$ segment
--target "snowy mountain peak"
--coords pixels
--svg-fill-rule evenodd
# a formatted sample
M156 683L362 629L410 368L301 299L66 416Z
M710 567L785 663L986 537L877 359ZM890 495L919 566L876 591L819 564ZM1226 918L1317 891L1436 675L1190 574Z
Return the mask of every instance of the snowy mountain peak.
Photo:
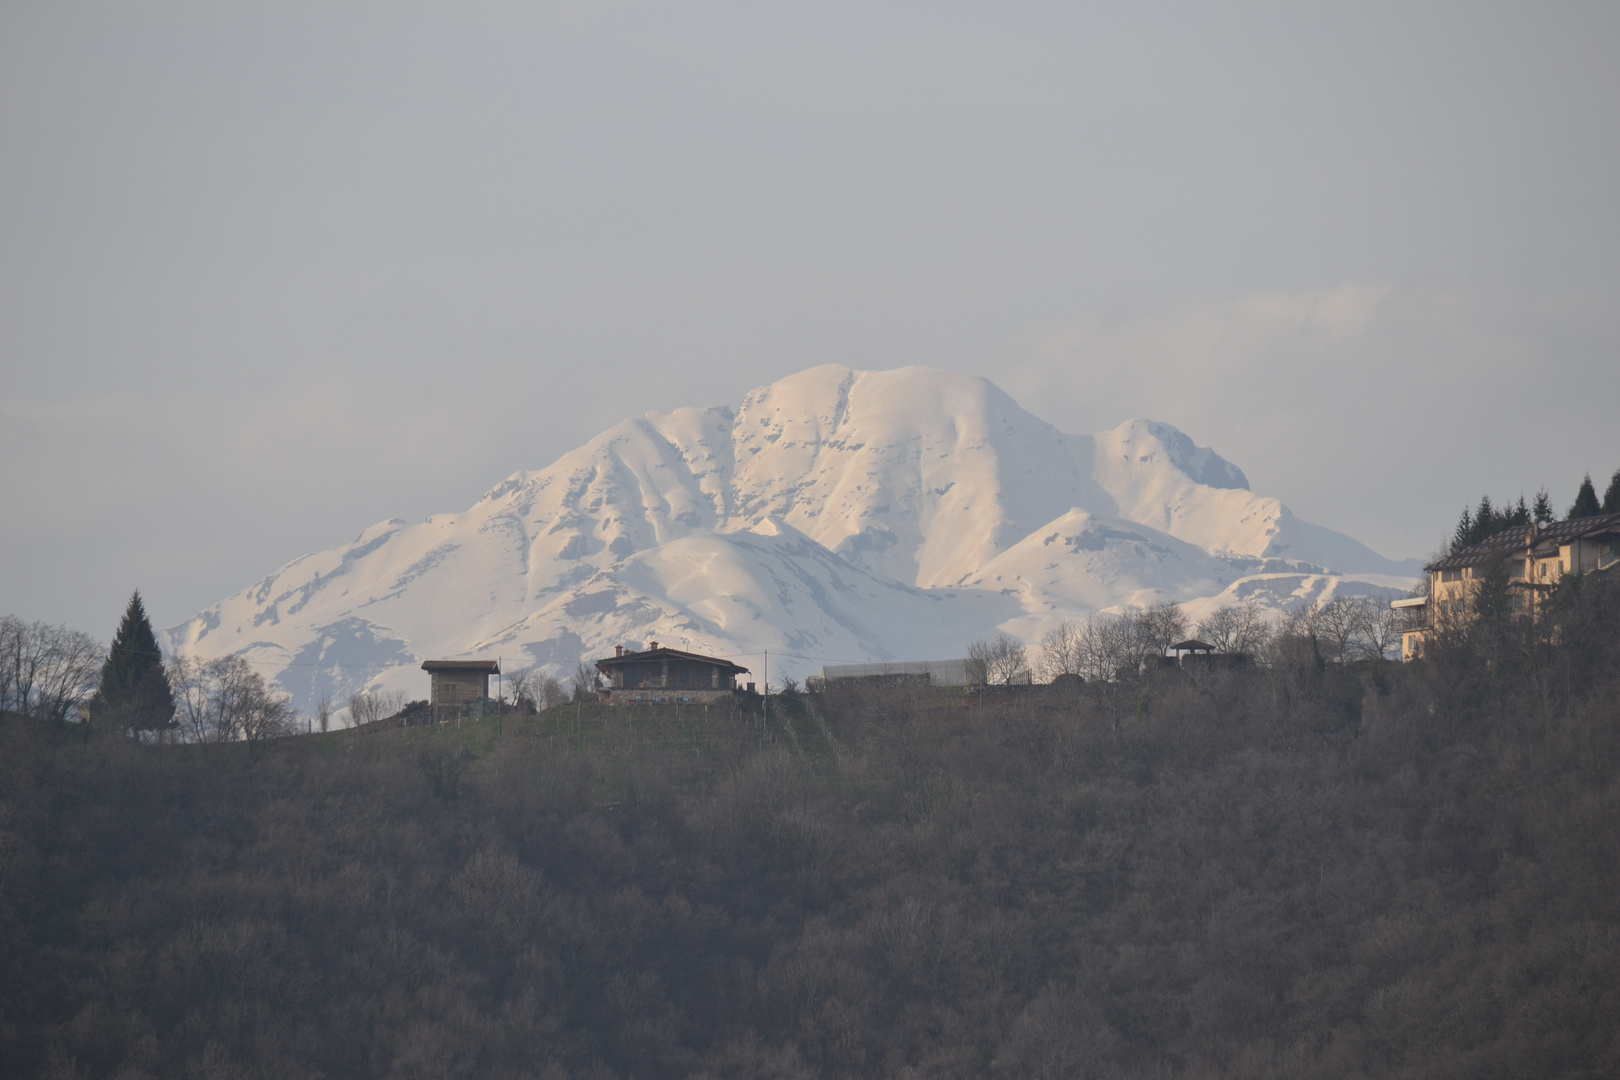
M623 421L541 470L513 472L464 513L374 524L345 546L302 558L169 632L171 648L208 655L242 651L274 668L302 707L377 681L421 696L420 659L475 655L564 669L619 642L650 639L744 658L768 647L796 675L823 661L959 655L966 642L1000 627L1034 640L1053 619L1164 596L1206 606L1235 589L1287 604L1340 587L1374 588L1412 572L1346 537L1297 520L1278 500L1251 494L1242 471L1170 425L1138 419L1096 436L1070 435L1031 415L986 379L919 368L867 372L828 364L748 392L738 407L682 408Z
M1197 446L1188 436L1171 425L1144 419L1133 419L1096 438L1100 453L1111 453L1145 466L1160 461L1167 462L1194 482L1213 488L1249 490L1248 481L1241 469L1222 458L1211 449Z

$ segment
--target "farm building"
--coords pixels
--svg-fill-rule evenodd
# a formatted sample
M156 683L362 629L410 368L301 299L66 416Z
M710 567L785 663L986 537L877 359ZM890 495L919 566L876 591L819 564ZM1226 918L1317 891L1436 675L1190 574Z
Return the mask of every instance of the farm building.
M434 720L442 720L468 706L489 699L489 677L500 673L499 663L492 661L466 660L429 660L422 663L420 667L431 675L429 704Z
M986 677L983 663L966 658L920 661L879 662L857 664L824 665L819 674L806 680L808 689L819 692L839 684L922 685L941 687L962 687L985 684Z

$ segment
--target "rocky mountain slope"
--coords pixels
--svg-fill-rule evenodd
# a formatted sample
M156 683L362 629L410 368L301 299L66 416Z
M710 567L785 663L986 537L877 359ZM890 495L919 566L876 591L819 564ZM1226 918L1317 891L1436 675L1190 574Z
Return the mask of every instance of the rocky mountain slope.
M730 656L760 672L769 649L772 679L814 671L822 662L960 655L968 641L1001 628L1032 642L1056 620L1116 606L1173 597L1194 612L1252 597L1279 609L1338 591L1380 592L1407 586L1417 564L1388 560L1348 537L1299 520L1277 500L1253 494L1242 471L1170 426L1140 419L1095 436L1069 435L1032 416L985 379L918 368L867 373L826 365L750 392L738 407L684 408L623 422L541 471L515 473L463 513L373 525L347 545L305 556L168 632L170 649L207 656L239 651L271 671L301 709L369 684L426 694L420 659L477 656L570 671L578 660L647 640Z

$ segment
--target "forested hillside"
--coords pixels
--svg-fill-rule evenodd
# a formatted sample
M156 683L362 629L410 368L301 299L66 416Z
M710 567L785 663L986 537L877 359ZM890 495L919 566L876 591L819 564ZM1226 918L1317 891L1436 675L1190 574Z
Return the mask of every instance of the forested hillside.
M1620 613L1612 585L1576 581L1559 597L1557 643L1514 623L1485 620L1414 665L1327 663L1311 647L1280 651L1271 664L1158 673L1145 681L947 697L902 691L772 700L773 715L565 708L465 727L348 732L254 744L152 746L37 720L0 720L0 1076L166 1077L1434 1077L1617 1076L1620 1067Z

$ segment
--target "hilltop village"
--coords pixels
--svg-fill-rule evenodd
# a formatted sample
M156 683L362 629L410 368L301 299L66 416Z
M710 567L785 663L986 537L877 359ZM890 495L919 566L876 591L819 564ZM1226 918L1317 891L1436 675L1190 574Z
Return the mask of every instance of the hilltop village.
M1574 579L1607 574L1620 564L1620 513L1603 513L1557 521L1508 522L1484 538L1470 543L1471 515L1452 551L1424 566L1426 581L1410 596L1385 603L1369 598L1343 598L1315 604L1273 628L1254 611L1222 609L1191 631L1178 605L1165 603L1145 610L1061 625L1033 651L1006 636L974 643L963 658L825 665L802 688L811 693L892 686L928 687L962 693L1014 688L1071 687L1090 679L1107 683L1149 671L1252 663L1289 641L1309 640L1322 655L1339 662L1419 659L1426 643L1440 634L1465 632L1485 608L1498 607L1533 624L1544 623L1548 599ZM652 640L644 651L617 645L613 656L596 660L588 690L601 705L713 704L757 693L756 682L738 683L750 670L729 659L669 648ZM433 677L425 715L420 702L410 715L445 720L492 708L488 678L500 675L498 664L486 661L426 661L421 667ZM525 690L512 698L514 708L533 708ZM582 677L576 691L588 689Z

